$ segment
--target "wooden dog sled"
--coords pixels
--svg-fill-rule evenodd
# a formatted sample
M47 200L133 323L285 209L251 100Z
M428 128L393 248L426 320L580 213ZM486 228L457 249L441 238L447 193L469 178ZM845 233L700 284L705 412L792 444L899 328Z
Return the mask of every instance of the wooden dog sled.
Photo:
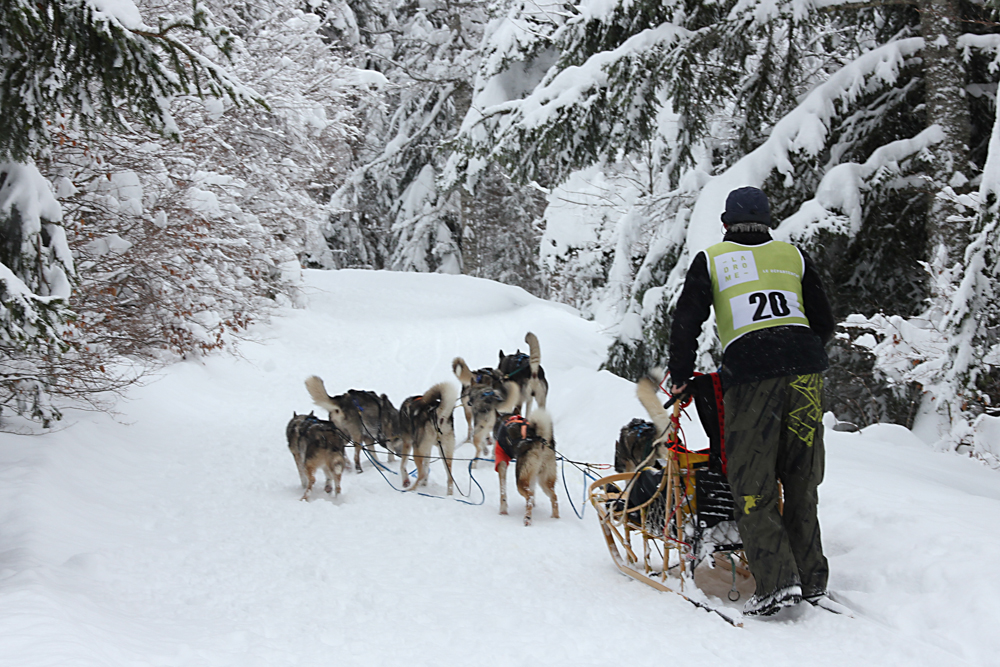
M704 569L712 569L717 584L720 571L733 583L727 594L732 602L740 598L739 588L752 590L752 580L733 519L734 502L722 468L721 428L716 434L705 424L713 443L709 450L694 452L687 449L680 437L679 420L681 401L675 399L668 433L635 473L614 474L597 480L589 486L589 499L595 508L608 549L616 566L623 574L659 590L677 594L697 606L717 614L734 626L742 626L739 609L713 604L699 586L705 579ZM709 379L700 383L704 395L712 389L710 376L701 376ZM704 423L706 419L699 404L699 415Z

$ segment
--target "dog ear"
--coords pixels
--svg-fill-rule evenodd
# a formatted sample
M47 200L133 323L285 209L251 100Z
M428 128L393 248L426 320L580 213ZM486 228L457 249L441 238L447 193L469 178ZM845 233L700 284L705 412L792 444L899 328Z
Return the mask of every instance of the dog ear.
M500 349L499 352L499 361L502 362L505 356L505 355L502 349Z

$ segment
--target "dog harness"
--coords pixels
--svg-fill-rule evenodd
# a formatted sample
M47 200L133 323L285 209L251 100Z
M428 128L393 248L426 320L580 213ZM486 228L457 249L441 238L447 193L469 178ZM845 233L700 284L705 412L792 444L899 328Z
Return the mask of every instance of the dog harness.
M516 458L516 453L515 444L508 441L506 435L502 438L497 438L494 450L495 466L495 471L498 471L500 463L509 463ZM528 421L522 416L518 414L514 414L503 419L501 431L504 435L509 424L520 425L520 436L519 441L526 439L527 433Z

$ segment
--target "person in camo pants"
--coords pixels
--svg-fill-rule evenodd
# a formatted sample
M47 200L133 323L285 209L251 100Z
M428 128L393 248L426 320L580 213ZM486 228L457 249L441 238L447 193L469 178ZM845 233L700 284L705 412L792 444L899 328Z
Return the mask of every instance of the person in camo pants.
M771 239L772 223L767 196L758 188L744 187L729 193L722 219L725 230L724 240L697 254L688 271L671 327L669 368L675 393L682 392L693 373L699 334L713 307L724 356L719 374L724 388L726 473L737 505L737 524L757 590L743 608L746 615L768 615L804 599L817 604L826 594L828 566L823 553L817 512L818 488L824 473L822 372L829 367L824 345L832 336L836 325L821 280L810 259L797 247ZM783 513L779 511L779 480L785 493Z

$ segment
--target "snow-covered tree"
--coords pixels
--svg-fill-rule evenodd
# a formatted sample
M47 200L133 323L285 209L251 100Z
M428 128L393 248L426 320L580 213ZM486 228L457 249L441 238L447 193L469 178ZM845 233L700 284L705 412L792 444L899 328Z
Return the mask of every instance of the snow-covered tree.
M331 199L331 217L325 232L336 265L403 270L461 272L515 283L540 294L543 288L538 273L536 224L540 213L538 191L512 183L499 171L490 172L489 183L480 191L450 179L447 164L452 142L469 107L472 81L489 3L481 0L425 2L351 2L345 5L319 3L314 10L325 16L326 32L334 45L353 55L357 65L383 73L380 98L363 101L364 117L363 139L355 145L352 175Z
M177 130L168 102L175 95L188 94L228 97L235 102L250 102L255 96L218 64L190 46L184 38L203 37L223 56L230 52L233 42L229 30L215 25L211 13L196 1L181 13L158 15L155 26L147 24L132 2L103 3L86 0L12 0L2 5L0 46L0 159L27 160L50 143L55 115L68 113L72 122L84 129L120 125L126 112L157 131L177 139Z
M256 90L269 107L242 108L218 99L176 98L169 109L184 140L179 143L161 139L136 123L131 129L90 137L68 130L45 167L61 188L74 252L79 259L80 283L72 304L79 314L77 336L91 346L103 345L113 352L143 358L197 353L225 346L256 320L265 317L271 306L293 298L300 263L322 262L326 248L318 229L325 220L325 193L343 177L341 167L354 124L349 104L358 89L356 71L343 65L321 38L317 16L277 3L259 3L236 14L223 5L216 10L239 34L231 53L230 71Z
M996 90L995 31L980 4L932 0L918 4L731 0L724 2L582 2L572 6L515 4L486 31L490 44L463 133L469 169L496 159L518 179L552 178L556 186L593 165L605 172L650 153L648 145L663 146L655 159L660 171L649 194L637 199L612 225L603 265L621 267L606 278L630 283L628 305L618 318L619 342L610 350L609 367L628 376L666 358L671 308L693 254L720 238L719 216L728 191L747 184L765 188L772 199L772 213L782 222L776 236L807 245L822 269L838 315L873 315L880 309L907 318L932 310L948 312L970 238L961 205L987 159L986 143ZM905 420L913 414L911 384L890 386L885 371L870 368L878 359L840 343L839 355L865 360L883 406L878 413L852 414L848 404L859 401L850 377L832 378L834 407L849 417ZM658 223L640 262L635 262L634 221L652 219ZM708 369L718 362L711 335L704 335L701 364ZM619 292L600 284L596 289L614 300ZM614 313L614 308L597 305L593 313Z
M35 3L15 0L0 7L0 169L0 226L2 230L2 340L0 344L0 400L3 406L47 424L60 414L50 401L51 394L66 394L85 399L97 392L120 386L120 375L107 373L87 345L76 337L78 317L67 308L75 275L70 242L62 225L63 213L48 182L40 173L33 160L46 157L68 133L125 128L131 119L176 139L178 128L168 106L176 95L226 96L234 103L252 102L256 97L186 39L202 39L214 55L225 55L233 46L229 32L215 25L210 14L196 3L177 14L160 16L156 26L147 25L131 2L99 3L86 0L44 0Z
M48 183L32 164L0 163L0 405L47 423L60 415L49 400L48 389L51 382L46 370L47 362L67 351L63 335L66 320L72 315L64 308L71 291L70 278L73 274L73 262L63 230L58 224L61 212Z

